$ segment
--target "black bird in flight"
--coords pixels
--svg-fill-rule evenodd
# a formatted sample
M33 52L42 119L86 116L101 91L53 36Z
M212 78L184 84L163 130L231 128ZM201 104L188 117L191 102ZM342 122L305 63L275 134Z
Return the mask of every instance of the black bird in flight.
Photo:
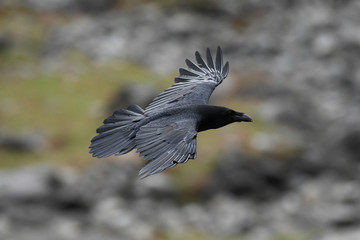
M229 63L223 64L222 50L218 46L215 61L208 47L206 54L206 62L201 56L199 52L195 53L197 64L187 59L185 62L189 69L179 68L180 76L175 78L175 84L163 92L153 100L145 110L136 105L131 105L126 109L121 109L114 112L112 116L105 119L102 125L95 131L99 134L91 140L90 151L93 157L107 157L114 154L118 156L129 152L135 148L148 162L139 172L140 179L155 174L196 157L197 133L206 130L219 128L234 122L252 122L251 118L245 114L225 107L208 105L209 98L213 91L227 76L229 69Z

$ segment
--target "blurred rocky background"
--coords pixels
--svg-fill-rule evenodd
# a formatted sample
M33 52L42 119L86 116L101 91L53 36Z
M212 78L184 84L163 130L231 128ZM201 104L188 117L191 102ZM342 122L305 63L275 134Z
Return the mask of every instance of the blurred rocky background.
M322 0L314 1L276 0L209 0L160 1L131 0L0 0L0 240L61 240L164 239L329 240L360 240L360 2L356 0ZM145 107L153 97L171 85L179 67L184 67L185 58L193 59L196 49L203 53L207 46L215 50L218 45L222 46L226 61L230 61L230 75L214 93L211 100L213 104L225 105L247 113L255 120L253 124L234 124L219 130L202 133L198 136L198 154L196 160L142 180L137 180L137 172L144 163L135 152L119 157L93 159L88 153L89 142L102 120L116 109L134 102Z

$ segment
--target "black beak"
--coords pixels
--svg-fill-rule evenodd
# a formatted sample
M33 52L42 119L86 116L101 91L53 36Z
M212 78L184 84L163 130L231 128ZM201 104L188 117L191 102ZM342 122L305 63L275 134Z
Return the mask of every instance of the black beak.
M246 114L242 113L238 113L235 118L237 120L235 121L242 122L253 122L252 118Z

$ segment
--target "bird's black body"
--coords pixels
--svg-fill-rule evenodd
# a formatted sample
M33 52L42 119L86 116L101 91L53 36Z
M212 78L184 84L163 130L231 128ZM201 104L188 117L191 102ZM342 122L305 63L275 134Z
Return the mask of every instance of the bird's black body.
M104 120L104 124L96 130L98 134L92 140L90 153L95 157L106 157L114 154L119 155L124 154L135 148L148 162L140 171L139 176L144 177L160 172L179 163L184 163L196 157L196 137L198 132L218 128L234 122L251 122L252 120L248 115L224 107L207 105L210 96L214 89L227 76L229 66L227 62L223 67L221 50L218 46L215 62L209 49L207 48L206 63L197 51L196 55L197 65L187 59L188 69L180 69L180 76L175 79L175 84L155 98L145 110L136 105L132 105L127 108L115 111L113 115Z

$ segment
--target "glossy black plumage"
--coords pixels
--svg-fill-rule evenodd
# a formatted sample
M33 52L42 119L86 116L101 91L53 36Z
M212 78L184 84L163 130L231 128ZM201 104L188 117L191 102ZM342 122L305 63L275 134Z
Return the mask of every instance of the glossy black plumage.
M166 90L153 100L145 110L136 105L132 105L127 108L115 111L113 115L105 119L103 125L97 129L98 135L91 140L90 151L94 157L106 157L114 154L119 155L124 154L136 148L139 153L148 161L139 173L142 178L162 171L166 169L187 161L196 157L196 137L198 132L221 127L234 122L253 121L248 115L223 107L207 105L213 91L227 76L229 69L228 61L223 65L222 49L218 46L215 61L209 48L206 52L206 62L202 57L199 52L195 52L196 64L186 58L185 62L189 69L179 68L180 76L175 78L175 84Z

